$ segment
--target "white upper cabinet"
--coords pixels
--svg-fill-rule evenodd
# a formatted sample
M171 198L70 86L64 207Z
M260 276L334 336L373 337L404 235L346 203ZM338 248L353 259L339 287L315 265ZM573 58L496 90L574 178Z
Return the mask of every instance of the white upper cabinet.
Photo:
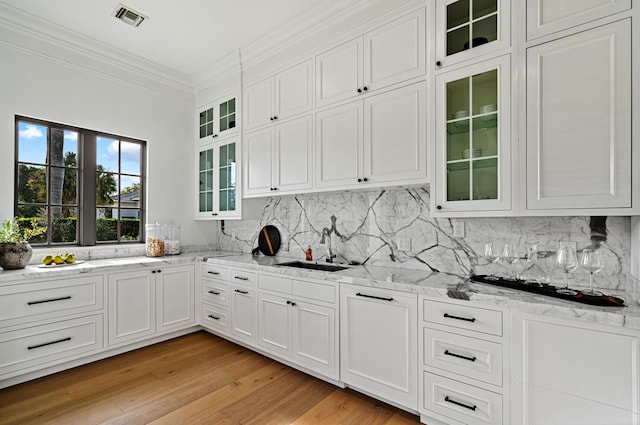
M238 116L236 108L236 95L229 95L218 100L207 104L199 108L196 120L196 133L198 141L203 141L229 135L237 134L238 130L237 125L237 120Z
M289 68L271 77L248 86L245 91L245 128L250 129L265 125L294 116L298 114L310 111L313 105L312 98L312 61L308 60Z
M369 97L363 101L358 101L316 113L316 149L315 160L316 178L315 185L319 188L337 187L349 188L384 185L390 183L426 183L426 149L425 84L421 82L395 90L391 90Z
M312 188L312 148L313 126L311 116L307 116L245 134L245 153L244 160L245 180L244 195L248 197L280 194L295 191L300 191Z
M546 0L527 0L527 39L530 40L569 28L606 16L631 8L631 0L574 0L570 1Z
M527 77L526 172L527 189L526 208L528 212L555 210L566 215L574 213L591 215L624 214L632 206L631 69L631 21L626 19L527 49Z
M511 190L511 160L510 55L501 57L438 75L436 79L436 112L435 173L432 184L432 215L443 216L485 215L481 212L500 213L504 214L512 209Z
M316 106L322 106L335 102L351 98L397 83L421 76L425 74L425 10L421 9L369 32L363 36L342 44L316 56Z
M474 58L510 47L510 0L436 0L436 66L439 68Z

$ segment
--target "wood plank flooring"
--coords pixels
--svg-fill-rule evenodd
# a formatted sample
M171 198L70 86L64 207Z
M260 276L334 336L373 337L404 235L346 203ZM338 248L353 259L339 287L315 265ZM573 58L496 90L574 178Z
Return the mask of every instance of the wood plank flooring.
M349 389L341 389L220 338L202 331L8 388L0 390L0 425L30 425L45 424L84 425L97 424L122 425L151 424L156 425L235 424L252 425L285 424L308 425L415 425L420 423L418 417Z

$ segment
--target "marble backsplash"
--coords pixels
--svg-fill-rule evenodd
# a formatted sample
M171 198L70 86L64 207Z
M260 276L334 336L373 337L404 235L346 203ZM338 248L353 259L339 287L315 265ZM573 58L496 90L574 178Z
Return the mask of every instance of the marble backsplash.
M606 235L601 245L606 267L594 277L595 287L623 290L630 267L630 217L612 217L596 220L597 225L606 225L606 229L593 230L590 217L538 217L446 219L430 217L430 193L426 188L393 189L285 196L269 199L260 220L225 221L219 234L218 249L248 253L256 247L259 230L266 224L275 225L280 231L282 240L280 254L304 259L306 247L311 246L316 261L326 261L328 244L320 244L323 229L334 230L331 234L332 248L339 262L354 261L364 264L434 271L457 275L484 274L490 270L483 253L485 242L493 241L500 246L506 242L519 244L522 259L513 266L517 273L525 266L525 240L539 239L539 263L554 283L562 280L562 273L553 266L555 247L559 240L575 241L579 250ZM570 286L588 286L588 273L579 269L572 274ZM453 223L464 221L465 237L453 238ZM508 266L500 261L495 266L496 275L508 275ZM405 243L402 250L398 246L399 239ZM406 249L407 239L410 243L410 249Z

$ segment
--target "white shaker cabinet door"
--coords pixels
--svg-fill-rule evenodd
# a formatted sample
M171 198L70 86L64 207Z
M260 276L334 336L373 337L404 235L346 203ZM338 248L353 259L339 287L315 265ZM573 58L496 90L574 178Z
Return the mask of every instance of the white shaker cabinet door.
M346 383L369 393L417 411L417 295L388 290L348 285L340 285L340 357L341 379Z
M566 29L631 8L631 0L574 0L570 1L546 0L527 0L527 39L530 40L549 34Z
M333 102L350 98L359 95L358 89L362 90L363 72L363 42L361 37L357 39L347 42L317 56L316 59L316 106L323 106Z
M158 332L184 327L195 323L194 265L165 268L159 270L156 274L158 280L157 284L158 298L157 318Z
M275 145L273 172L274 172L273 183L279 192L284 191L298 191L311 188L313 179L312 165L313 127L311 115L282 123L275 126Z
M274 187L273 180L273 171L272 150L274 133L272 128L267 128L253 132L245 134L244 141L244 195L266 194Z
M338 187L354 185L358 183L358 178L362 175L361 156L363 137L363 101L358 101L320 112L316 114L316 150L315 161L316 179L315 183L317 187Z
M515 314L513 318L512 380L513 398L512 419L510 423L526 425L581 425L585 424L636 425L640 423L640 336L636 329L610 328L591 324L587 327L579 321L563 320L525 314Z
M312 99L313 99L312 70L312 61L309 60L278 73L275 77L275 109L274 114L275 120L279 120L290 117L297 114L310 111L313 106Z
M135 271L110 274L108 280L109 316L109 345L153 336L156 331L156 277L150 270Z
M249 129L272 122L274 105L273 106L274 79L271 77L253 84L247 87L245 93L245 128Z
M372 184L391 181L426 181L427 172L426 167L427 158L426 153L425 84L422 82L373 96L364 101L364 174Z
M630 208L632 176L631 161L631 20L624 20L527 49L527 134L526 138L527 210Z

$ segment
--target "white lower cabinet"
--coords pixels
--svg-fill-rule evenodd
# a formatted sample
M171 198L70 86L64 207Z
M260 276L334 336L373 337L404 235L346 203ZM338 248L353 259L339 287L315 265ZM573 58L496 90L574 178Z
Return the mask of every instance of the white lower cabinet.
M232 269L230 279L232 283L230 287L230 314L231 334L235 337L251 345L255 345L257 341L257 302L255 289L257 277L256 273L236 269Z
M513 374L512 423L526 425L635 425L640 424L640 334L637 330L596 325L569 319L560 320L543 316L513 313Z
M337 380L338 376L337 360L338 356L337 343L337 321L334 300L325 304L323 294L331 292L335 293L335 285L327 283L318 283L265 275L259 275L259 287L273 288L280 293L260 291L258 295L258 345L265 350L308 369L318 372L326 377ZM323 302L323 305L310 300ZM302 287L303 291L295 290ZM307 301L302 297L311 298Z
M495 309L490 309L477 305L471 305L467 302L444 302L440 300L421 297L420 304L420 362L421 376L419 412L424 423L433 424L501 425L509 422L504 419L504 377L508 376L507 361L503 352L503 311Z
M340 293L340 359L341 381L376 397L413 410L417 410L418 383L417 358L417 294L413 294L383 289L341 284Z
M182 328L195 324L194 265L181 266L139 270L119 273L108 274L109 328L108 340L110 345L139 340Z

